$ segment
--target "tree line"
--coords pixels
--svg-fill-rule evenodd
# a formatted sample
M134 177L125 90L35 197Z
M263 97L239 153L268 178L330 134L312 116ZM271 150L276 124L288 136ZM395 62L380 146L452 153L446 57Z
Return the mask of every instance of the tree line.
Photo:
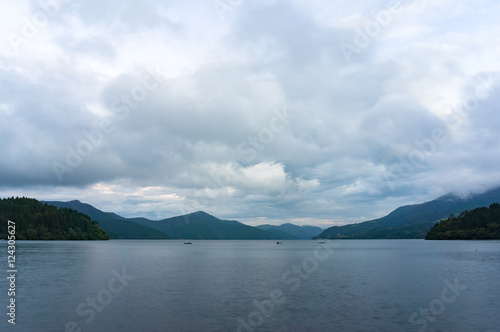
M466 240L500 239L500 203L494 203L487 207L482 207L474 209L470 211L467 210L463 212L458 216L452 214L446 219L442 220L431 229L426 236L426 240L445 240L449 239Z
M84 214L71 209L65 208L58 209L57 207L41 203L35 199L24 197L13 197L9 198L0 199L0 213L4 226L0 231L0 238L7 239L7 224L9 219L15 223L15 235L17 240L109 240L109 236L101 229L96 221L92 221L90 217Z

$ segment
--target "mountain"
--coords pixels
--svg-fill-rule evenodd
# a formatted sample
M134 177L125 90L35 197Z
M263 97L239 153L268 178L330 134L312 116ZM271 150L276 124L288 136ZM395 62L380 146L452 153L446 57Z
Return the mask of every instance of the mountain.
M234 220L222 220L215 217L202 211L198 211L190 214L170 218L157 221L153 221L143 218L137 218L132 220L141 225L153 228L169 234L172 238L181 239L279 239L279 237L270 232L246 225Z
M341 226L334 226L327 229L315 238L371 239L420 238L425 238L426 234L434 225L439 220L447 217L451 214L458 214L462 211L488 206L493 203L500 202L500 188L496 188L485 193L463 198L453 194L448 194L431 201L420 204L404 206L398 208L385 217L360 223Z
M67 202L51 201L45 203L59 207L71 208L86 214L99 223L100 227L106 231L112 239L164 239L168 238L177 239L291 239L285 235L279 234L243 224L237 221L229 220L221 220L202 211L195 212L190 214L165 219L157 221L150 220L146 218L125 218L110 212L104 212L90 205L76 200Z
M9 224L9 220L15 223L15 240L109 240L109 237L104 230L100 228L97 222L91 220L89 216L68 208L58 209L57 207L44 204L34 199L24 197L20 198L13 198L0 199L0 214L2 219L5 224L0 231L0 238L7 239L7 232Z
M437 224L432 228L426 236L426 240L475 240L496 239L500 239L500 204L494 203L489 206L489 208L483 207L477 208L471 211L464 211L457 218L453 215Z
M100 227L106 231L110 238L115 239L166 239L170 238L169 235L155 229L149 227L143 226L128 219L111 212L104 212L90 205L76 200L67 202L51 201L45 203L61 208L70 208L85 214L91 217L91 219L98 222Z
M268 232L272 232L282 239L311 239L319 234L324 230L320 228L312 226L298 226L290 223L286 223L279 226L269 225L262 225L256 226L257 228L268 231Z

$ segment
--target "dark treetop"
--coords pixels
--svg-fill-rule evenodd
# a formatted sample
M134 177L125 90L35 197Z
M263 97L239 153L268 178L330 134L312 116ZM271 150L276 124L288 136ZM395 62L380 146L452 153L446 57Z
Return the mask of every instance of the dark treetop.
M13 197L0 200L0 212L2 220L5 226L0 230L0 236L3 240L7 238L7 223L9 219L15 223L15 235L17 240L108 240L109 238L105 231L100 228L97 222L91 220L89 216L71 209L66 208L58 209L57 207L40 203L37 199Z
M457 218L452 214L448 219L442 220L433 227L426 236L426 240L471 240L500 239L500 204L494 203L487 208L485 207L477 208L471 211L464 211Z

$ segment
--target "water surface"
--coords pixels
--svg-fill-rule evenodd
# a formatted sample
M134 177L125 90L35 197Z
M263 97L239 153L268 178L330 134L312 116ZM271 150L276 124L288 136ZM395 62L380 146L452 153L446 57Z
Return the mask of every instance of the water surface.
M273 241L193 241L192 246L179 241L113 240L96 242L69 242L17 241L17 313L15 329L11 329L4 312L0 330L33 331L62 331L67 330L96 331L423 331L500 331L500 241L357 240L335 241L320 244L316 241L286 241L280 245ZM1 278L0 287L4 295L8 287L6 278ZM2 296L5 307L8 299Z

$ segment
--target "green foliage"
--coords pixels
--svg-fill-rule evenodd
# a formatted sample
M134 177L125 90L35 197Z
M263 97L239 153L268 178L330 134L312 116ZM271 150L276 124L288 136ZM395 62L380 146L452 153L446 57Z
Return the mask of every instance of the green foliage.
M77 200L66 202L46 202L49 204L61 208L70 208L90 216L92 220L98 221L100 227L108 234L111 239L169 239L170 236L158 230L135 223L134 219L130 219L122 217L113 213L105 212L99 210L88 204L83 203Z
M56 207L41 203L34 199L23 197L0 199L0 214L4 225L0 231L0 238L7 239L8 220L15 222L15 234L16 240L108 240L109 238L105 231L100 228L97 222L91 220L89 216L71 209L66 208L60 209Z
M171 237L169 235L155 229L137 224L133 222L128 220L116 219L96 219L99 223L100 227L107 232L111 239L168 239Z
M279 226L271 225L260 225L255 227L266 231L275 234L277 239L311 239L319 234L324 230L320 228L312 226L299 226L288 223L286 223Z
M433 227L426 236L426 240L473 240L496 239L500 239L500 204L494 203L489 206L489 208L483 207L477 208L471 211L466 210L457 217L452 214L446 219L442 220Z
M93 220L97 220L101 228L104 229L111 238L120 239L182 239L284 239L283 237L267 231L239 223L235 221L221 220L202 211L197 212L186 215L155 221L144 218L124 218L114 213L101 211L88 204L74 200L69 202L46 202L49 204L60 207L68 207L84 213L90 216Z
M153 221L142 218L131 219L133 221L169 234L174 239L240 239L244 240L257 239L279 239L278 235L234 221L228 220L221 220L202 211L198 211L187 215L170 218L158 221Z
M462 211L492 204L500 201L500 187L487 192L465 198L461 198L452 194L445 195L431 201L420 204L403 206L398 208L385 217L360 223L341 226L333 226L327 229L314 238L347 239L380 239L403 238L424 238L429 231L434 226L435 221L448 216L453 213L459 213Z

